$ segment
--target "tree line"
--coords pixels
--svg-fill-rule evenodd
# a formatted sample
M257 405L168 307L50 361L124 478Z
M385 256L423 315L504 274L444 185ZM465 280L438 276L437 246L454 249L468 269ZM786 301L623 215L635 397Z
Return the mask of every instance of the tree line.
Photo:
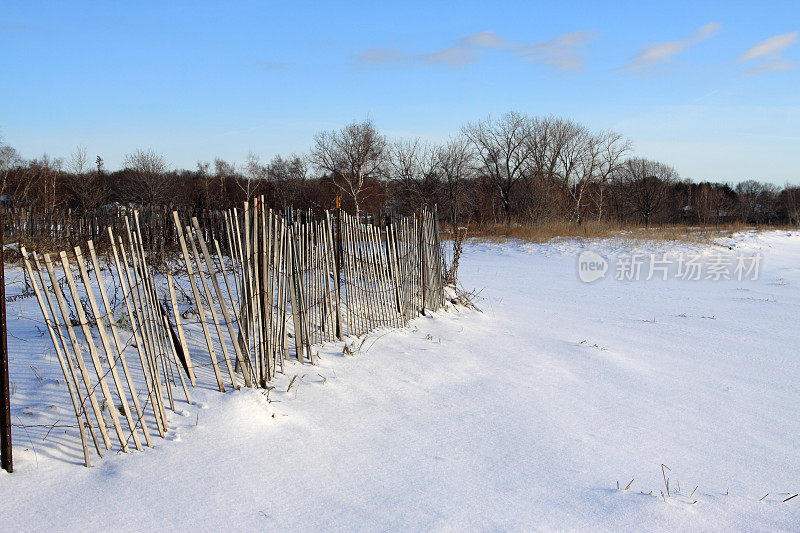
M456 225L532 223L556 220L580 224L591 221L649 225L671 223L708 225L735 222L763 224L799 223L800 188L746 180L735 185L682 179L671 165L635 156L630 140L612 130L595 131L573 120L553 116L536 117L512 111L497 118L491 117L464 125L458 134L439 144L417 139L389 139L369 119L317 134L307 154L277 155L268 162L251 153L241 165L220 159L198 162L195 169L171 169L165 156L153 150L138 149L125 156L122 170L107 171L99 155L93 161L82 147L66 158L42 157L24 160L14 148L0 141L0 177L4 204L44 210L72 209L76 212L92 212L115 204L198 210L222 210L263 195L271 208L331 208L339 195L345 209L354 214L392 211L407 215L425 204L438 204L441 220Z

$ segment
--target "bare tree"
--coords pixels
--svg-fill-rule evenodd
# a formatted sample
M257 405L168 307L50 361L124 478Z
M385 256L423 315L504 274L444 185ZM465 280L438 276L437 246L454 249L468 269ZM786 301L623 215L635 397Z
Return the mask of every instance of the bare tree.
M763 209L761 213L761 223L770 223L777 217L776 212L780 190L778 186L772 183L765 183L761 196L761 205Z
M531 133L527 140L531 153L525 178L527 189L527 211L533 218L543 214L563 216L568 209L566 205L567 199L566 184L560 172L560 168L564 162L564 152L574 134L575 124L568 120L552 116L531 119Z
M214 178L209 187L209 205L214 209L218 209L224 207L228 201L229 190L231 187L231 182L237 182L237 172L235 163L226 161L221 158L217 157L213 161L215 172Z
M67 172L66 186L78 205L78 209L84 212L90 212L101 206L108 197L108 189L102 173L102 159L96 171L89 168L89 162L86 147L78 147L71 155L66 166Z
M301 196L303 192L308 173L308 165L306 159L302 156L296 154L292 154L286 158L279 155L274 156L268 167L268 173L270 181L275 185L275 198L280 206L284 206L295 205L301 203Z
M442 178L449 214L450 222L454 230L457 230L466 198L466 186L465 181L473 176L475 161L471 144L463 137L458 137L448 141L445 145L439 147L436 153L436 159Z
M207 161L196 161L196 169L193 176L194 182L188 195L192 200L196 207L204 208L208 208L210 201L210 196L211 178L210 173L211 163Z
M583 220L583 212L587 201L587 191L593 191L598 220L602 219L603 197L606 185L611 176L621 165L624 154L630 150L630 143L619 134L610 130L593 133L583 126L570 121L561 121L560 137L564 142L556 158L560 162L558 174L566 197L571 202L570 219L580 225Z
M87 151L85 146L78 146L72 154L71 154L66 166L67 171L78 175L86 173L88 169L88 160Z
M784 188L784 190L781 195L781 200L788 219L790 224L797 224L800 219L800 187L794 186L787 183Z
M360 207L364 199L367 180L381 178L384 169L387 146L387 140L378 131L370 119L358 123L352 123L337 131L324 131L317 134L314 139L314 145L310 154L312 162L322 171L330 174L335 185L352 200L357 216L360 212Z
M531 164L533 168L534 174L553 181L557 180L557 174L561 153L571 136L575 125L571 121L552 116L534 119L531 125L531 134L528 139L531 146Z
M559 180L565 202L565 211L572 214L568 215L572 221L580 225L584 194L588 185L593 181L594 167L597 162L597 147L591 134L586 127L569 120L562 120L558 125L563 144L557 155L557 166L556 175Z
M647 228L653 217L663 205L668 194L670 186L680 178L674 168L662 163L642 158L629 158L621 167L617 173L616 178L625 190L633 212L639 215Z
M26 170L27 176L22 187L17 189L14 195L31 200L49 210L53 210L58 205L65 203L63 196L58 194L58 188L63 169L63 159L51 157L45 153L39 158L29 161ZM30 197L31 193L34 197Z
M597 172L595 179L597 186L594 200L596 207L598 221L602 220L604 204L604 197L607 187L609 181L622 165L625 157L632 149L632 145L630 140L625 138L620 134L611 130L605 130L595 136L595 142L598 149L599 163L596 168Z
M532 146L529 141L531 137L531 120L525 115L512 111L495 120L490 117L478 123L469 124L462 129L463 134L472 144L479 162L480 172L492 182L500 199L507 224L511 223L512 214L511 209L516 186L526 175L532 159Z
M777 202L778 190L775 185L767 183L760 183L754 180L746 180L736 185L736 191L739 196L740 214L746 221L758 223L769 222L772 217L775 216L775 206Z
M2 177L2 182L0 185L0 195L6 194L6 185L8 176L12 169L16 168L22 164L22 160L16 150L12 147L4 143L0 137L0 174Z
M423 160L427 154L427 147L417 138L411 139L399 139L390 143L388 148L387 171L388 177L397 184L404 197L411 197L413 203L417 203L419 196L417 184L422 173Z
M695 221L701 224L707 224L713 221L718 221L721 213L724 198L722 192L716 188L710 183L704 182L696 185L687 180L684 186L688 189L689 197L684 207L687 217L693 217Z
M242 170L245 179L236 181L239 187L245 195L245 199L249 202L252 198L259 183L267 181L269 173L269 165L261 163L260 157L252 152L249 152L245 163Z
M131 196L139 203L150 208L165 201L169 196L171 184L166 178L168 167L164 156L151 149L145 150L139 149L124 156L123 165L129 176Z
M390 144L388 162L388 175L396 184L409 205L407 207L412 209L423 204L436 201L441 183L438 161L438 154L435 147L418 139L419 138L398 140Z
M466 203L467 197L465 181L473 176L475 164L474 153L471 145L467 139L462 136L450 140L445 144L437 148L435 154L435 161L441 178L445 201L452 233L452 254L449 266L445 270L445 279L448 284L455 284L457 280L457 274L464 241L467 235L467 228L461 226L461 215Z

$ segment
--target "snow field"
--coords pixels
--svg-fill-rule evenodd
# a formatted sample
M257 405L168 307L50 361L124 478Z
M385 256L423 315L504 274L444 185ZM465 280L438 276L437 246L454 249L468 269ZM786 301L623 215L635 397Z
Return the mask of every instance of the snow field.
M291 530L438 530L451 531L585 529L799 530L800 499L781 501L800 490L800 460L796 450L800 370L797 322L800 305L800 232L740 233L712 247L671 243L641 243L645 252L764 253L757 281L617 281L611 276L590 285L578 281L577 255L588 248L608 257L631 252L631 244L621 240L569 241L541 245L469 243L462 260L461 280L465 287L481 289L483 313L455 309L416 319L409 328L372 333L353 357L342 355L342 343L321 346L319 366L289 364L268 394L255 389L218 393L210 369L202 369L189 406L176 390L176 413L169 412L171 430L153 449L127 454L111 452L84 469L76 429L49 426L75 424L72 409L55 355L32 297L8 303L13 419L15 447L15 474L0 473L0 521L3 530L152 529L284 528ZM670 497L662 499L662 463L670 467ZM202 353L202 333L190 331L192 355ZM20 279L17 269L7 268L10 282ZM20 293L21 284L10 284L7 295ZM356 349L362 340L348 339Z

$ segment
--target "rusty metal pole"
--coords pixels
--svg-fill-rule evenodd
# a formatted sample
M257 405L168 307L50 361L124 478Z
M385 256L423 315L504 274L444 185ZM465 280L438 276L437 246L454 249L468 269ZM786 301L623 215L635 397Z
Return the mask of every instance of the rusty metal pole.
M10 406L10 397L6 321L5 285L4 272L4 244L2 220L2 206L0 202L0 333L0 461L0 466L10 473L13 472Z

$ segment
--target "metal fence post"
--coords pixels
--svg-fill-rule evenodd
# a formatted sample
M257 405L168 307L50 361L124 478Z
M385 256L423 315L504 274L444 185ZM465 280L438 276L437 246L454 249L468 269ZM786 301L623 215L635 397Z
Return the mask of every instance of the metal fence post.
M4 243L2 221L2 206L0 205L0 330L0 466L9 472L13 472L11 429L9 376L6 328L6 312L4 266Z

